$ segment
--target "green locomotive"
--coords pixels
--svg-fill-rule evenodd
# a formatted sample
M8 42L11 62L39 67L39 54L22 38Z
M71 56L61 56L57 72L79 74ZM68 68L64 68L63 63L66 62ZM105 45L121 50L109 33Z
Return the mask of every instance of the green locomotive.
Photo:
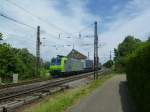
M67 59L66 57L62 56L57 56L56 58L52 58L49 70L50 70L50 74L53 75L60 75L60 73L64 73L65 71L65 70L64 66Z

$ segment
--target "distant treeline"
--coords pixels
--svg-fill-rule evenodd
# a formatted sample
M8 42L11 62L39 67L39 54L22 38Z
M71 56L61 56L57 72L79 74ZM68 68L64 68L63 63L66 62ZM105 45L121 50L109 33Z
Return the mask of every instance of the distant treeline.
M121 42L116 50L115 48L115 59L114 57L115 67L116 71L121 72L126 72L127 76L128 85L129 89L129 92L134 102L137 109L135 110L138 112L150 112L150 37L147 41L143 42L142 41L131 36L129 36L125 38L125 39L122 43Z
M15 73L19 74L19 78L22 79L29 79L34 77L38 77L35 73L36 57L32 54L26 49L24 48L22 49L14 48L10 45L2 42L3 38L2 40L2 35L0 32L0 77L5 80L13 79L12 78L12 74Z

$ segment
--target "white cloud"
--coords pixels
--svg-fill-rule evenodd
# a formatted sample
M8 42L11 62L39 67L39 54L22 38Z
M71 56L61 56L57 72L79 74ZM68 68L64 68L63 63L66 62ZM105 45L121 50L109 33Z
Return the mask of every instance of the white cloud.
M109 30L104 32L103 32L100 38L105 42L108 44L106 46L102 48L101 54L105 54L109 55L109 51L116 47L124 38L124 37L128 35L132 35L143 40L143 39L147 38L144 36L148 36L149 33L150 35L150 25L148 24L150 19L150 8L148 6L150 5L150 1L149 0L145 0L143 3L143 0L133 0L133 1L128 3L124 10L120 11L116 16L116 21L113 22L108 24ZM138 15L137 13L136 11L138 11ZM108 56L107 59L109 58Z

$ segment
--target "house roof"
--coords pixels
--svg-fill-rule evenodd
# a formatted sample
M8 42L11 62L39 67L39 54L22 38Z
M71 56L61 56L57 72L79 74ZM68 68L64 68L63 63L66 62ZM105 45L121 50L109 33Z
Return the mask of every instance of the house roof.
M72 50L67 56L68 58L81 59L86 59L88 57L84 55L78 51L74 49L72 49Z

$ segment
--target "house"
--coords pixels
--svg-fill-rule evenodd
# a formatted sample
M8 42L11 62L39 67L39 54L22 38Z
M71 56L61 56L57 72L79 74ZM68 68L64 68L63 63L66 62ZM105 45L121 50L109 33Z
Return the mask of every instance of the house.
M87 59L87 56L84 55L78 51L74 49L72 49L72 50L67 56L68 58L72 58L76 59L83 60Z

